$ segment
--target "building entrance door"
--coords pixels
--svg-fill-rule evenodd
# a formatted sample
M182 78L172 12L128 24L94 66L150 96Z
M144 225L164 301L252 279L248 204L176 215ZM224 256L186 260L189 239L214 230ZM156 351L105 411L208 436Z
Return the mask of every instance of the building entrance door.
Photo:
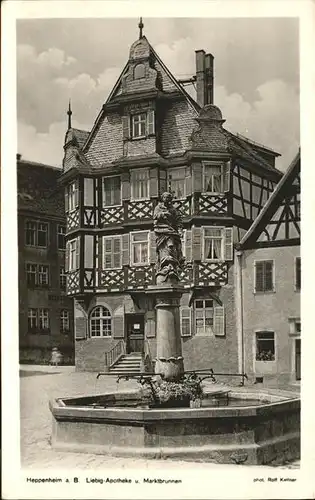
M295 342L295 370L296 380L301 380L301 339L296 339Z
M138 353L142 353L144 348L144 314L130 314L126 316L127 340L127 346L126 344L127 353L137 352Z

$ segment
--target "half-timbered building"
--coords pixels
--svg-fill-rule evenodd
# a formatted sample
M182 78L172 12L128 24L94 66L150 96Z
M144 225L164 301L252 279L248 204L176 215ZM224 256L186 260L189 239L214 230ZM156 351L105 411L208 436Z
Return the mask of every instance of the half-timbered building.
M65 248L65 240L66 226L63 194L57 182L62 169L22 159L21 155L17 155L18 234L19 278L19 342L20 362L41 364L50 362L53 347L57 348L63 356L63 361L68 364L74 364L73 307L73 299L66 295Z
M203 50L196 50L196 74L191 80L196 86L196 101L185 91L184 84L173 76L143 34L140 23L140 36L131 46L128 59L117 82L100 111L90 132L71 128L71 109L65 138L62 182L66 193L68 295L75 298L76 365L79 370L102 370L105 360L112 370L120 369L126 361L137 363L141 356L155 359L155 312L153 299L146 293L147 287L155 282L155 246L152 215L160 194L169 189L175 194L175 205L183 217L183 250L187 262L181 277L185 290L181 303L181 331L186 369L211 367L235 373L238 369L238 341L236 333L234 275L234 244L240 241L264 206L282 175L274 166L278 153L226 130L220 109L213 104L214 58Z
M239 358L240 362L240 369L245 371L253 381L280 384L297 383L301 378L301 330L300 307L301 272L300 241L300 153L298 153L257 218L238 246L236 254L236 287L240 289L238 295L240 301L237 308L239 341L242 346Z

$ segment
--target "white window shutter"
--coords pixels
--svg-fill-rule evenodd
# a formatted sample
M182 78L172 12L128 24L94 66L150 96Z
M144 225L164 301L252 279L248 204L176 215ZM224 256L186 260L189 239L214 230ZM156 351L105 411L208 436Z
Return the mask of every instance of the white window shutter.
M187 262L190 262L192 259L192 231L190 230L186 230L185 235L184 242L185 248L183 252L185 256Z
M224 192L229 192L230 190L230 168L231 162L229 161L224 164L223 171L223 176Z
M150 231L149 240L149 251L150 263L155 263L156 261L156 237L154 231Z
M224 336L225 334L225 315L224 306L216 306L214 309L214 332L216 336Z
M192 230L192 260L201 260L201 254L202 256L201 247L202 243L201 228L197 227L193 227Z
M66 243L65 258L65 272L69 272L69 242Z
M130 246L130 242L129 233L122 235L122 265L129 265Z
M225 260L233 260L233 228L225 228Z
M154 135L155 133L155 114L154 110L149 110L147 116L147 135Z
M79 206L79 184L78 180L75 180L75 207Z
M131 134L130 133L130 117L128 116L122 116L122 120L123 138L124 140L129 139Z
M185 193L186 197L192 194L192 181L191 168L192 167L189 166L185 167Z
M76 269L80 269L80 236L76 238Z
M69 199L68 190L68 186L66 186L65 191L65 212L68 212L69 210Z

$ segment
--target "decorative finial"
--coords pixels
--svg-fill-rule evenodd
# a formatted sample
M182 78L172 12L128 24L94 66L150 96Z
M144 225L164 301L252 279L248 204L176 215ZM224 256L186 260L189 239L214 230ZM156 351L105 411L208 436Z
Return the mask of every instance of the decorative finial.
M140 17L140 21L138 25L139 29L139 38L140 40L143 36L142 32L144 25L142 21L142 17Z
M69 98L69 105L67 113L68 117L68 129L72 128L71 119L72 112L71 107L71 101Z

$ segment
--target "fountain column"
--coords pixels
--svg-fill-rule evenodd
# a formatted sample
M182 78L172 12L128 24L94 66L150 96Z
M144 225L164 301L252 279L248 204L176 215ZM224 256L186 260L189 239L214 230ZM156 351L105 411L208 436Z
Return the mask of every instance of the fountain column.
M149 287L148 292L154 294L156 301L156 327L157 349L155 369L155 373L161 375L165 380L172 381L179 380L184 372L180 327L180 300L184 289L179 282L179 273L184 263L184 259L182 255L180 231L181 227L181 217L172 204L173 197L171 193L163 193L154 213L154 229L156 236L156 251L157 255L156 270L156 285Z

